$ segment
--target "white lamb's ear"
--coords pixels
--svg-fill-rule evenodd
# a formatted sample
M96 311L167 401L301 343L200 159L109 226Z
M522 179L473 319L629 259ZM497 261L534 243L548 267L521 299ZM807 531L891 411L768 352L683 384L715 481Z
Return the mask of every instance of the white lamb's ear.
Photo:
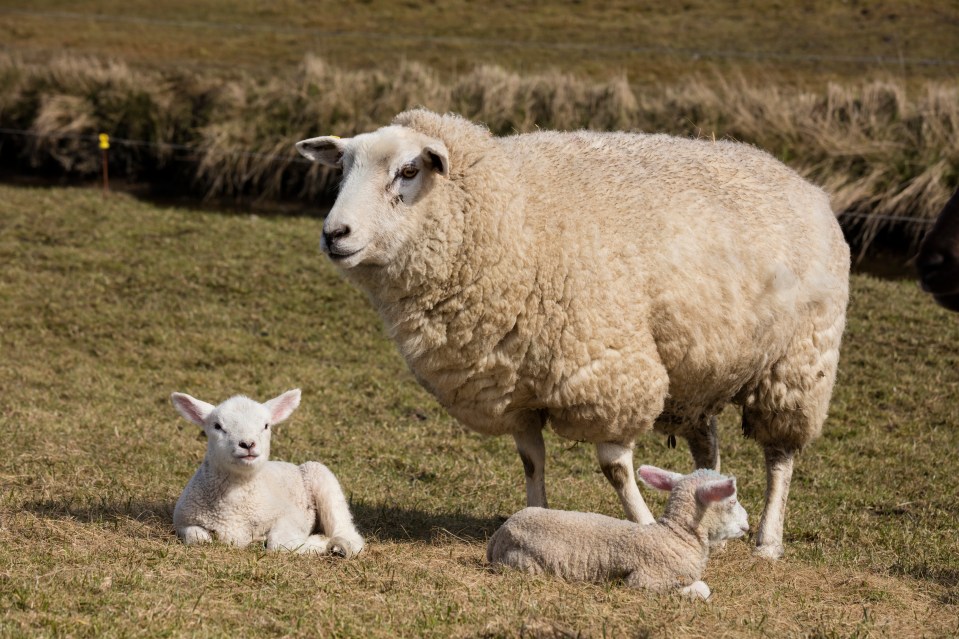
M187 420L203 428L206 418L216 408L212 405L182 393L173 393L171 396L171 401L178 412Z
M670 492L684 475L647 465L642 465L637 472L640 479L647 485L662 491Z
M295 389L286 392L279 396L264 403L270 414L270 424L274 425L286 420L299 405L301 394L300 389Z
M696 496L698 501L704 505L721 501L735 494L736 490L735 479L729 478L726 479L714 480L706 482L696 488Z
M335 136L323 136L302 140L295 145L298 152L305 157L315 162L334 168L342 168L342 157L348 141Z
M449 178L449 155L446 147L440 140L436 140L427 145L423 150L423 154L434 170L440 175Z

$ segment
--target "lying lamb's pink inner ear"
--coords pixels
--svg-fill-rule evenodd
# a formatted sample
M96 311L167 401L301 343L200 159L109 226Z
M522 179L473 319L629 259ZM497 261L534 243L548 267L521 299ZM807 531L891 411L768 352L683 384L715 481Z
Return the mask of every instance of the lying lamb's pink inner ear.
M205 419L215 407L207 403L196 399L186 394L180 393L173 393L170 398L178 412L186 419L197 425L203 427Z
M676 474L653 466L644 465L639 468L639 474L641 478L646 484L663 491L670 491L674 488Z
M265 403L271 415L271 424L277 424L285 420L298 406L300 402L300 390L296 389L287 392Z
M731 479L724 480L717 480L708 482L697 488L697 497L701 503L705 504L717 502L736 494L735 480Z

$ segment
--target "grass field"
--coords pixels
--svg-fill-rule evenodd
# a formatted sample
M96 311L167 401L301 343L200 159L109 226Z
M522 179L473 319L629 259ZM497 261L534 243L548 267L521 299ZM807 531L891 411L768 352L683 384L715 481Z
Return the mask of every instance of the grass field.
M636 83L670 83L694 73L735 71L798 83L880 76L953 78L959 65L959 5L931 0L887 0L881 3L822 0L776 2L727 0L663 3L650 0L552 1L476 3L467 1L320 0L308 3L292 0L264 3L253 0L30 0L0 6L0 43L39 57L54 52L114 57L149 66L213 66L230 72L238 67L269 74L295 66L308 51L346 68L392 68L400 60L420 62L449 74L463 73L480 64L497 64L525 74L555 69L605 80L625 73Z
M510 440L482 438L459 427L413 380L363 297L343 282L317 250L319 219L180 209L79 189L0 188L0 428L9 443L0 464L0 636L537 636L950 636L959 631L959 322L922 295L914 283L853 276L849 323L836 393L824 435L799 459L786 524L787 558L774 564L752 559L742 540L712 559L706 576L715 596L702 605L609 586L585 585L490 571L484 564L485 541L504 518L524 505L523 474ZM356 561L300 557L221 547L185 548L175 539L171 521L173 503L204 454L198 431L176 415L167 397L176 389L215 403L240 391L264 400L294 386L304 389L303 406L274 436L273 455L289 461L323 460L339 475L370 546ZM548 436L547 484L553 507L621 514L589 447ZM721 422L724 469L738 476L742 499L755 526L762 504L764 476L758 447L740 436L736 415L727 411ZM637 443L636 460L682 470L690 466L685 446L670 451L664 439L650 436ZM651 497L655 513L664 500Z

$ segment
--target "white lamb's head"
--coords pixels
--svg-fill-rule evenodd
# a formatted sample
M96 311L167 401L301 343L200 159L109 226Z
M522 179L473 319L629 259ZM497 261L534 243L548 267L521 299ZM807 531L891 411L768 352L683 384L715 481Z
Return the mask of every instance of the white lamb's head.
M262 404L244 396L235 396L215 406L182 393L173 393L170 397L176 410L189 421L203 428L207 437L207 460L219 471L250 474L259 470L269 458L271 427L285 420L300 405L300 389L294 389Z
M351 138L342 139L335 136L317 137L298 142L295 147L304 156L323 165L342 169L343 176L336 202L324 222L321 247L340 268L348 270L358 266L384 266L391 263L407 243L421 236L427 209L423 201L440 181L449 177L449 154L444 142L404 126L394 125Z
M691 517L693 525L707 533L710 542L743 537L749 529L747 512L737 500L735 478L726 476L712 470L699 469L688 475L684 475L645 465L638 470L639 478L647 485L670 493L665 516Z

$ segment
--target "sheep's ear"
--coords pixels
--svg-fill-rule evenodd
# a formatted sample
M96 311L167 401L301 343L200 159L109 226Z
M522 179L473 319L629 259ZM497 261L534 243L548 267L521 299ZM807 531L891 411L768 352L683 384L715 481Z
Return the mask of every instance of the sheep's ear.
M735 494L736 490L735 479L729 478L725 479L708 481L696 488L696 497L700 504L705 505L721 501Z
M205 420L215 408L214 406L183 393L173 393L171 396L171 401L178 412L187 420L201 427L205 425Z
M647 485L662 491L671 491L683 475L648 465L644 465L639 468L638 473L639 478Z
M286 392L279 396L264 403L270 414L271 426L286 420L299 405L301 394L300 389L295 389Z
M447 148L442 142L436 140L427 145L423 150L423 155L429 163L434 171L444 177L449 177L449 156Z
M348 141L335 136L323 136L302 140L295 145L298 152L305 157L315 162L334 168L342 168L342 157Z

